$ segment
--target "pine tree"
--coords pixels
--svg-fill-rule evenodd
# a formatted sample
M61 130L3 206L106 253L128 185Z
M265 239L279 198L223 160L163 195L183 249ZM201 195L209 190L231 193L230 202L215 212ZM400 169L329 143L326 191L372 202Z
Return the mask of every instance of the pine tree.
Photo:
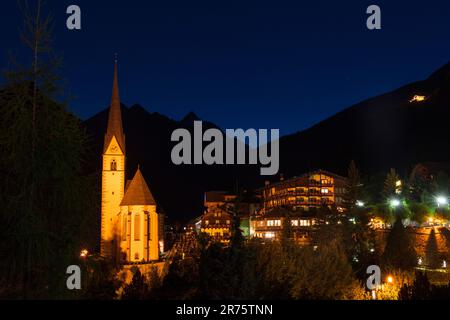
M411 293L411 299L414 300L426 300L430 299L431 295L431 286L427 276L426 273L422 272L416 272L416 276L412 286Z
M385 265L405 270L409 270L415 267L417 263L417 256L411 236L403 225L401 219L397 219L392 228L388 236L386 246L382 258L382 260Z
M51 20L44 17L41 1L36 1L34 10L24 2L23 10L25 25L22 37L26 46L30 51L31 61L30 66L17 66L5 74L6 84L0 90L0 171L2 178L0 182L0 206L3 211L0 217L0 284L6 297L17 298L33 298L66 297L71 294L65 285L65 274L61 271L78 260L83 232L81 228L90 214L96 210L93 199L96 195L92 181L82 175L82 161L85 155L86 139L78 119L68 112L65 105L56 101L60 94L58 78L55 71L60 65L52 53L50 32Z
M388 200L392 197L396 196L397 192L397 188L398 188L396 184L400 179L398 175L395 170L392 167L387 175L385 180L382 194L385 199Z
M343 201L344 205L347 210L347 212L351 212L355 209L357 201L362 201L362 185L359 172L356 166L355 161L352 160L349 166L347 179L346 190Z
M149 295L150 291L149 289L149 285L146 280L145 276L143 276L138 268L133 275L132 281L127 285L124 288L122 299L125 300L142 300L146 299Z
M439 267L440 265L439 255L437 241L435 231L436 230L432 229L429 236L426 246L425 251L425 259L426 265L430 268L434 269Z

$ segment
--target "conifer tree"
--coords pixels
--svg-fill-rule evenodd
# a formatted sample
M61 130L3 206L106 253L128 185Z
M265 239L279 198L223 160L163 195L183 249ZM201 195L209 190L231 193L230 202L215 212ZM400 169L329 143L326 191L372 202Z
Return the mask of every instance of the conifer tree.
M143 300L148 297L150 292L148 283L144 275L141 274L141 273L138 267L134 272L132 280L129 284L125 286L122 298L124 300Z
M0 182L0 206L2 210L0 217L0 284L6 297L17 298L35 298L64 297L71 293L65 286L65 268L77 261L81 248L80 244L83 231L80 227L89 219L88 215L96 210L93 200L96 195L93 181L81 174L86 142L85 136L78 119L68 112L64 104L56 101L60 98L58 77L56 71L60 62L55 59L51 49L51 19L44 15L41 1L36 1L33 7L24 1L22 7L24 18L24 29L22 33L22 39L30 54L30 63L22 66L15 64L12 69L5 73L6 84L0 90L0 171L2 178Z
M387 266L393 267L405 270L409 270L415 267L417 263L417 256L412 239L406 228L403 225L401 219L397 219L392 228L388 236L384 252L382 258L383 263Z
M344 205L348 212L352 212L355 208L358 200L362 200L362 185L360 176L359 171L356 166L355 160L352 160L349 166L347 179L346 190L343 201Z
M394 197L397 193L397 187L396 183L400 180L400 178L396 172L392 167L387 175L385 180L382 194L385 199L388 200L392 197Z
M432 229L428 238L425 250L425 262L428 267L434 269L439 267L440 266L440 262L438 248L436 236L435 231L436 230Z

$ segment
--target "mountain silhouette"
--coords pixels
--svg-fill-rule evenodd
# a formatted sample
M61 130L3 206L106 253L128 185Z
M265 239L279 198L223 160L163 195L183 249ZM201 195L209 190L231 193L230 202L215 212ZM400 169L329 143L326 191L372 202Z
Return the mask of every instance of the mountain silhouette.
M129 108L121 104L123 125L127 149L126 154L126 173L127 179L131 179L139 165L144 176L159 206L167 215L170 220L174 221L185 222L202 213L204 192L210 190L236 190L240 188L256 188L260 182L258 166L229 165L174 165L171 159L171 150L178 142L171 142L171 136L173 131L179 128L188 129L193 137L193 122L201 119L191 112L179 122L156 112L149 112L139 105L134 105ZM84 122L87 132L90 137L92 149L90 155L88 171L96 173L101 177L101 157L108 116L107 108ZM212 123L203 120L203 130L218 127Z
M402 172L410 170L415 164L426 161L441 162L450 162L449 134L448 125L450 117L450 62L424 80L409 84L391 92L364 101L346 109L306 130L280 139L280 171L289 176L318 167L345 174L350 160L355 160L357 165L367 174L395 168ZM425 96L425 101L411 101L415 96Z
M395 168L400 172L405 172L421 161L450 162L449 128L450 114L450 62L424 80L409 84L391 92L361 102L346 109L306 130L280 138L280 172L286 177L295 176L314 169L320 168L344 175L351 160L355 160L358 167L366 174L373 174ZM167 214L169 219L184 222L202 213L204 192L210 190L232 190L262 187L265 180L270 180L259 175L259 166L239 165L174 165L171 160L171 151L176 142L171 142L171 133L178 128L184 128L193 133L193 122L201 119L192 111L179 122L156 112L149 112L139 104L128 108L122 105L122 114L127 150L127 179L131 179L139 163L144 175L159 205ZM91 139L93 151L90 162L90 172L101 172L101 156L108 113L107 108L84 122ZM208 122L203 122L204 129L217 128L215 124ZM425 101L411 101L416 96L425 96ZM274 180L279 177L268 177Z

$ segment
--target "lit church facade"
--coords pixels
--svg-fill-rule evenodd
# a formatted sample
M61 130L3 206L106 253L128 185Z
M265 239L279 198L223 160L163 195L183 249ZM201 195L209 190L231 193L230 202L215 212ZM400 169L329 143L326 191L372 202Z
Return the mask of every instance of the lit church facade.
M159 260L159 254L163 247L162 235L159 235L159 224L163 221L157 211L157 204L141 172L139 166L131 181L126 181L126 153L125 136L123 131L118 83L117 61L115 62L113 87L111 103L109 110L107 130L105 136L103 153L102 172L101 217L101 256L112 258L125 263L144 263Z

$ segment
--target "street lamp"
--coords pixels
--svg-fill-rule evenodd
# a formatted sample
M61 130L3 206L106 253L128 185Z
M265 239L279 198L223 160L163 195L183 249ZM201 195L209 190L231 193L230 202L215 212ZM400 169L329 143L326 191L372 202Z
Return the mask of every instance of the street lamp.
M363 201L357 200L356 203L357 206L360 207L364 207L365 203Z
M392 276L388 276L387 278L387 282L388 284L392 284L394 282L394 278Z
M394 208L398 207L398 205L399 207L401 203L400 200L396 199L391 199L389 202L390 206Z
M88 255L88 251L87 249L83 249L80 254L81 259L82 258L86 258Z
M448 200L447 197L442 196L438 196L436 197L436 201L438 205L439 208L442 205L446 205L448 204Z

